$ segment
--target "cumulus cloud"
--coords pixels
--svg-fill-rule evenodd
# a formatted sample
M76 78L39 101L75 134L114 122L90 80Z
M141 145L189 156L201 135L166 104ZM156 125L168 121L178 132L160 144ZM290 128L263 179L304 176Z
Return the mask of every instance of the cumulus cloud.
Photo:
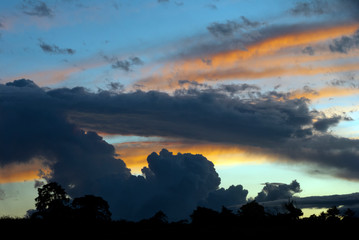
M298 193L302 191L300 188L300 184L295 180L293 180L290 184L280 183L265 183L263 188L261 192L259 192L255 199L256 201L261 202L272 201L280 199L288 199L292 197L295 193Z
M227 189L221 188L215 191L213 191L209 193L207 198L202 202L199 204L204 206L218 211L221 210L222 206L227 206L225 207L246 203L247 196L248 192L246 189L244 189L242 185L232 185Z
M220 179L214 167L213 163L209 161L202 155L194 155L189 153L181 154L182 153L174 154L164 148L159 154L155 153L150 154L147 159L148 166L142 169L143 176L137 176L131 175L124 178L123 176L114 174L105 176L100 179L91 185L91 189L87 189L89 193L100 195L109 202L113 216L116 219L123 218L133 220L137 220L150 217L160 210L164 211L170 219L175 220L186 218L201 201L205 200L209 193L217 190L220 183ZM76 187L69 190L73 195L77 195L83 190Z
M214 164L201 155L185 154L180 154L174 155L164 148L159 154L155 153L150 154L147 159L148 167L143 167L142 172L150 190L145 207L151 210L160 208L170 216L185 217L198 205L198 202L207 197L208 193L216 190L220 183L220 179L214 168Z

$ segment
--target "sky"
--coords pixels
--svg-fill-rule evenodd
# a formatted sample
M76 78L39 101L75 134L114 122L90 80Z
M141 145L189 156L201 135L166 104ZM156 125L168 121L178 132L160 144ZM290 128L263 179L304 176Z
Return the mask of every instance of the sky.
M138 219L149 216L160 209L175 219L182 218L198 205L213 207L241 204L250 199L266 202L295 196L299 198L341 195L358 199L359 179L359 15L359 2L355 0L154 0L48 0L5 0L0 3L0 215L23 216L28 209L33 209L38 187L49 181L58 181L72 197L88 194L99 195L109 202L114 218ZM312 207L319 207L318 202L313 202Z

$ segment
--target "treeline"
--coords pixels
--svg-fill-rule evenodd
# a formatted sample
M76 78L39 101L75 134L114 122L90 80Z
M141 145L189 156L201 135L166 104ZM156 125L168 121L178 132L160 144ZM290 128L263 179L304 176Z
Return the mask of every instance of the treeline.
M359 227L359 219L355 217L355 212L348 208L342 215L336 205L319 215L314 215L302 219L303 212L290 200L283 204L283 211L273 214L266 212L264 207L255 201L248 202L235 211L224 207L219 211L203 207L197 207L188 218L191 220L185 220L170 222L164 212L160 211L150 218L135 222L123 220L117 221L112 220L108 203L100 197L88 195L70 200L64 189L56 183L49 183L38 189L38 196L35 200L36 210L28 212L26 218L8 218L4 217L0 219L0 231L10 231L22 235L36 229L48 234L56 234L60 235L73 234L80 236L94 236L111 238L119 234L138 234L142 236L152 233L161 233L178 232L185 234L202 232L206 234L233 233L238 232L246 236L261 236L270 234L279 234L283 235L290 234L318 233L330 235L349 233Z

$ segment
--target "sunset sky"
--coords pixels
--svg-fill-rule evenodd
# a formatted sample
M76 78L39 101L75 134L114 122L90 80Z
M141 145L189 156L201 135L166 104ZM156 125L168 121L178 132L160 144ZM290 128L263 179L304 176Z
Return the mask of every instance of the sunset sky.
M281 186L289 186L296 179L302 191L288 190L300 197L359 193L359 2L355 0L112 0L105 1L87 0L5 0L0 2L0 215L23 216L27 210L33 208L38 186L47 181L57 181L74 196L90 193L102 196L111 203L127 203L123 195L130 194L133 204L147 204L174 199L168 189L186 188L175 184L165 187L159 181L175 181L169 175L187 176L202 187L196 189L198 201L187 205L205 202L212 190L225 192L231 185L244 187L236 190L248 198L255 198L267 183L277 183ZM112 207L113 216L136 218L133 212L121 215L117 207ZM198 166L186 165L182 157L198 161ZM153 189L144 193L148 183ZM189 195L193 193L187 189L183 193ZM169 158L177 163L166 163ZM201 153L208 161L196 155Z

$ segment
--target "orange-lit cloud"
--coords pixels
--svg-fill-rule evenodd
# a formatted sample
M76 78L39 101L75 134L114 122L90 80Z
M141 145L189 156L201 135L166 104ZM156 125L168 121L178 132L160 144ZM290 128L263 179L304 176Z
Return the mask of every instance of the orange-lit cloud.
M164 142L128 142L115 145L116 151L121 159L126 163L127 167L131 169L132 173L139 174L141 173L141 168L147 165L147 156L153 152L159 152L164 148L165 148L172 152L177 153L179 152L184 153L201 154L211 161L217 166L226 165L233 165L248 162L256 162L256 163L270 160L270 156L260 152L260 149L239 146L237 145L212 144L208 143L198 143L194 144L189 142L169 141Z
M178 86L178 80L194 80L199 82L235 79L254 79L283 76L292 76L324 74L330 72L339 72L355 70L359 70L358 64L348 63L337 66L337 63L327 64L320 64L326 61L340 59L342 56L336 53L319 54L318 56L307 56L300 51L306 46L328 41L346 35L351 35L359 28L359 24L350 24L348 25L333 26L299 31L268 38L262 41L247 46L247 50L232 50L209 55L199 58L187 58L166 63L159 71L159 73L144 77L136 83L141 84L150 88L157 87L174 88ZM210 59L210 64L206 64L205 59ZM288 48L290 51L283 51ZM147 68L146 72L150 72Z
M354 88L334 87L327 87L314 91L306 91L298 90L293 92L291 96L293 98L299 98L303 97L307 98L311 100L317 100L323 98L342 97L349 96L357 94L359 94L359 90L358 88Z
M30 181L39 178L38 174L40 169L44 169L44 168L40 160L34 160L28 163L13 163L0 168L0 184L14 182Z

